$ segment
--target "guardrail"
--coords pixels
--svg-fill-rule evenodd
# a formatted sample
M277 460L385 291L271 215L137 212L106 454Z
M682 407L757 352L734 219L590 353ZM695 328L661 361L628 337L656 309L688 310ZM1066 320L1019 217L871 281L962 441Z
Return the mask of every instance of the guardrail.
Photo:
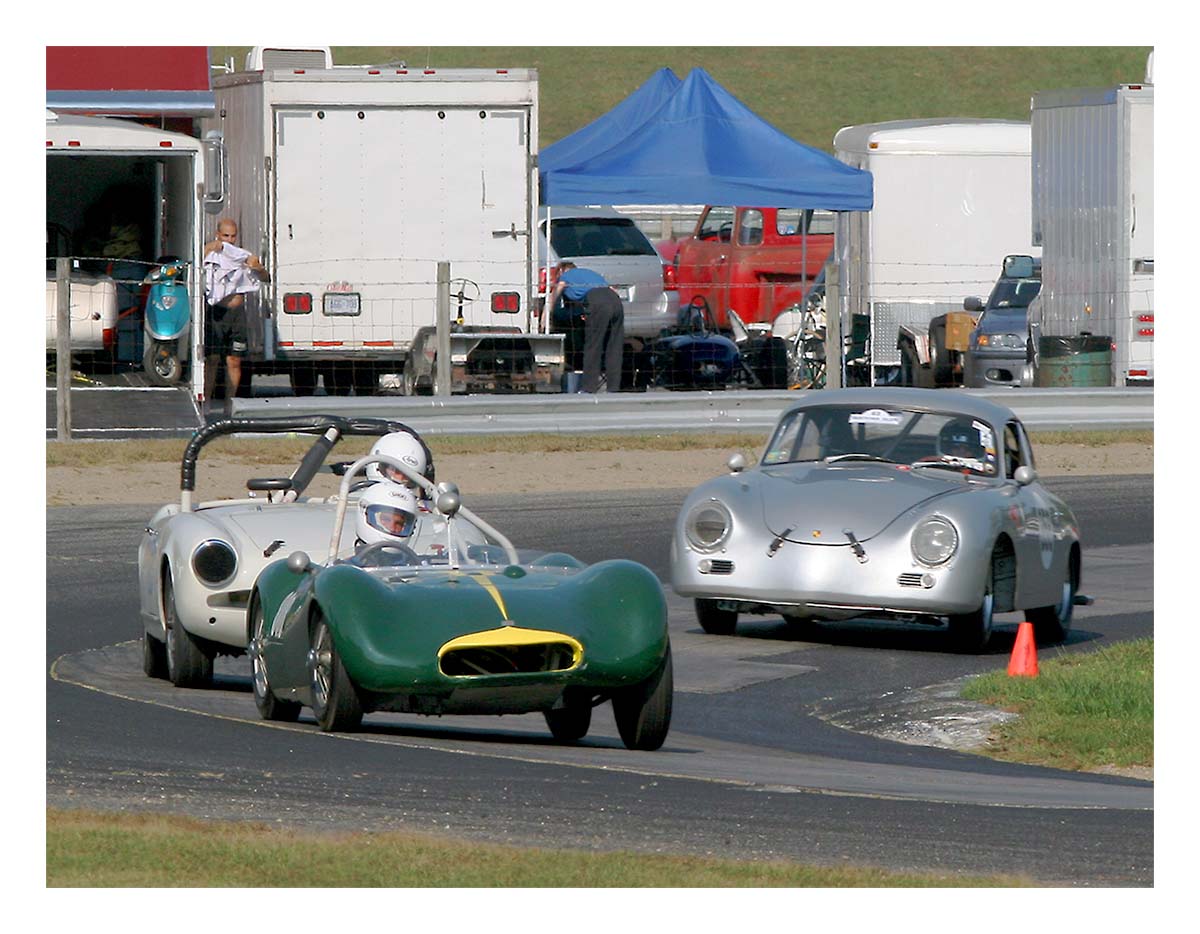
M420 397L272 397L235 400L233 412L238 416L335 414L348 417L365 416L395 418L426 434L718 432L765 432L771 428L784 408L807 395L827 390L787 391L731 390L694 392L660 392L578 395L473 396L442 398ZM1078 389L1038 388L1002 391L984 390L942 390L947 393L961 392L1007 405L1032 430L1153 428L1153 390L1104 388Z

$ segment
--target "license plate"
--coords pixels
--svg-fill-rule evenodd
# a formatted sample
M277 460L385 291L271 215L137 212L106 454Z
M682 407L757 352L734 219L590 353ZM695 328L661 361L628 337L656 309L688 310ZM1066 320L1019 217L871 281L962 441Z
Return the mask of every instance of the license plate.
M343 315L348 315L352 316L360 314L360 296L356 293L325 293L324 298L324 314L328 316Z

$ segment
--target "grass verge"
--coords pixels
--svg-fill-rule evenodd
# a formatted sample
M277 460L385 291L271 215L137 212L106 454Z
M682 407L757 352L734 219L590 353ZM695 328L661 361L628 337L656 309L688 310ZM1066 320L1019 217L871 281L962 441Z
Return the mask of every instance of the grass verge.
M712 434L678 432L651 434L575 435L528 435L430 436L426 439L435 455L544 452L581 452L645 450L668 451L706 449L760 451L766 441L766 433L732 433ZM80 468L148 463L179 463L186 441L160 439L97 443L93 441L46 442L46 467L70 466ZM219 457L245 464L271 464L297 461L312 444L311 435L273 438L220 438L205 447L203 458ZM1033 447L1046 444L1075 444L1093 447L1116 443L1154 444L1152 430L1093 431L1063 431L1032 434ZM335 449L336 459L350 459L366 453L372 444L371 438L349 438Z
M164 815L130 815L47 809L47 886L52 887L404 887L440 888L447 887L964 887L1028 885L1030 880L1006 876L963 876L890 872L874 868L818 867L783 861L739 861L711 858L524 848L462 842L409 833L317 833L271 828L256 824L210 821ZM268 872L248 870L254 867L270 867Z
M1106 766L1153 766L1153 639L1141 639L1105 647L1099 650L1040 661L1038 678L1008 677L1005 671L992 672L967 682L962 696L1017 712L1020 716L997 727L987 745L987 754L996 758L1068 769L1093 770Z

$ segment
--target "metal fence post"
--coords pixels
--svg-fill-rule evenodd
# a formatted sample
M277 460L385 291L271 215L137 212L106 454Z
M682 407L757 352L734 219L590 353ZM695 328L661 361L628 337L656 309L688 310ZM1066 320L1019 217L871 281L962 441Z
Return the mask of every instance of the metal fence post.
M450 323L450 263L443 261L437 264L437 347L435 363L434 396L451 396Z
M826 387L834 389L843 387L843 348L840 285L838 276L839 268L837 262L827 264L825 269L826 305Z
M70 282L71 258L59 257L56 261L57 314L56 327L56 435L59 441L69 440L71 436L70 384L71 378L70 319Z

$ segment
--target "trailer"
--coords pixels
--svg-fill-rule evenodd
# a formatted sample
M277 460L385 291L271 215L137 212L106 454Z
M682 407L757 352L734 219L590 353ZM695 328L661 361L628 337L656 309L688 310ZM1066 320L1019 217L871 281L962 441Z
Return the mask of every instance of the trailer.
M52 261L59 257L72 257L70 335L73 349L111 352L120 360L142 362L140 282L162 256L173 256L188 263L188 288L192 324L188 344L180 349L180 360L197 359L201 354L203 293L199 270L201 200L204 187L204 145L196 138L118 119L64 115L46 111L47 351L54 349L57 291ZM190 382L194 393L203 390L201 367L191 367Z
M561 390L562 338L533 329L535 274L531 232L535 230L537 197L538 80L532 69L450 69L334 65L327 51L259 49L249 57L250 70L214 77L216 116L204 124L205 136L221 140L227 189L220 215L238 222L241 245L262 258L272 277L248 308L252 325L249 358L253 372L288 373L297 394L311 393L319 375L335 393L376 391L382 374L397 374L405 388L460 392L476 389L557 392ZM439 263L449 263L449 280L441 290L452 297L449 387L437 379L436 343L427 338L437 324Z
M1036 92L1031 101L1033 240L1043 251L1043 286L1033 325L1039 337L1075 337L1081 334L1111 337L1113 380L1119 385L1152 385L1154 380L1153 85L1145 82L1100 89L1067 89Z
M849 352L865 360L870 380L944 386L959 380L970 324L962 306L966 297L990 292L998 264L1008 254L1037 254L1030 237L1030 124L1016 121L924 118L844 127L834 136L835 155L839 160L874 174L874 205L869 212L844 212L837 214L834 254L842 296L843 334L864 334L865 345Z

